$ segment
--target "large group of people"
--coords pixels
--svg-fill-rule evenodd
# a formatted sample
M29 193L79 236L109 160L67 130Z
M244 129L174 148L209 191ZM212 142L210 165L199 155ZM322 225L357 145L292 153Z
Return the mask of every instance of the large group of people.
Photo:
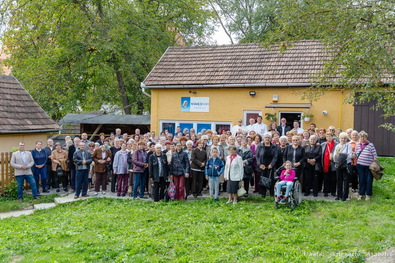
M229 130L214 131L204 130L197 133L194 129L182 129L178 126L172 135L167 129L158 135L153 132L142 134L138 128L132 136L117 129L107 137L103 132L96 142L90 141L86 132L73 138L66 136L63 144L49 139L45 148L42 141L37 141L35 149L26 152L23 141L19 145L19 150L12 155L11 164L14 169L18 184L18 199L23 200L23 181L27 180L31 186L34 198L39 198L40 190L47 193L51 188L58 192L63 191L73 193L76 199L90 195L106 194L108 184L111 191L120 196L130 195L133 199L148 198L147 195L157 202L168 197L171 190L174 200L184 200L191 196L197 198L202 195L202 190L208 189L211 197L217 202L221 192L228 192L228 203L238 203L238 189L244 187L245 196L250 195L250 190L263 196L269 195L274 197L279 201L286 201L295 177L302 183L302 190L305 196L312 195L316 198L322 191L323 197L334 196L338 200L346 201L349 197L349 188L358 193L358 199L369 200L372 194L372 176L368 166L378 157L373 143L369 142L367 132L350 129L344 132L331 126L327 129L317 127L312 123L308 129L301 129L297 120L293 121L293 127L288 126L285 118L281 119L279 127L274 121L268 126L262 122L262 117L258 116L256 120L251 118L248 126L244 126L241 120ZM281 196L280 189L282 185L286 187L285 195ZM275 188L275 183L278 176L280 181ZM266 180L270 183L262 184Z

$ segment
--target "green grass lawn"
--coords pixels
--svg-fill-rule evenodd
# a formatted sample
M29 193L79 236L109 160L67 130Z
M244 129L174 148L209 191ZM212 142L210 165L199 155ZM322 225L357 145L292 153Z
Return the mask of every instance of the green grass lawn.
M95 198L59 205L52 209L36 211L33 215L5 219L0 221L0 262L363 262L368 255L382 251L395 245L395 215L394 211L395 177L395 159L381 159L386 169L386 174L382 180L374 183L374 194L371 201L353 200L344 202L305 201L293 211L285 207L275 210L272 199L250 198L235 205L227 205L224 198L219 204L207 199L191 202L154 203L145 201Z
M18 210L28 209L32 207L32 205L42 203L50 203L54 202L55 198L59 197L60 195L59 194L55 194L45 195L40 196L40 199L33 199L32 195L25 194L24 197L24 201L22 202L17 201L19 200L12 199L5 197L0 197L0 213Z

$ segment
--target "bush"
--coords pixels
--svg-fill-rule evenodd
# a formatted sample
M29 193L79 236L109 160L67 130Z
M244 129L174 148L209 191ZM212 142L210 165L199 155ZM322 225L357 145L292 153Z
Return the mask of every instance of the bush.
M10 184L5 187L3 196L7 199L11 200L12 199L16 199L18 198L17 191L17 182L15 180L10 183Z

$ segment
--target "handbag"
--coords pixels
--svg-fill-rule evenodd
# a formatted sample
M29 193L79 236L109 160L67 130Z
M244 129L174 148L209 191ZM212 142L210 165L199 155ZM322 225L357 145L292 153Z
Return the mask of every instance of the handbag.
M271 185L271 179L262 175L260 177L259 184L260 186L270 189Z
M176 189L174 184L173 181L171 181L168 188L168 195L171 200L174 200L176 192Z
M376 180L380 180L382 178L383 174L384 167L381 166L378 160L373 160L372 164L369 166L369 170L370 170L373 176Z
M239 185L239 190L238 188L237 194L238 196L242 196L246 194L247 193L245 189L244 188L244 182L242 181Z
M60 177L64 176L64 172L62 168L60 167L62 166L58 166L56 170L56 173L58 177Z

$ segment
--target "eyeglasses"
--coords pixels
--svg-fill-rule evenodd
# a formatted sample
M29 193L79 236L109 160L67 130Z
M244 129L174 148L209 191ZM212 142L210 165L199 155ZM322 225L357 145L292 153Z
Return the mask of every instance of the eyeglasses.
M95 147L93 146L88 146L91 147Z

